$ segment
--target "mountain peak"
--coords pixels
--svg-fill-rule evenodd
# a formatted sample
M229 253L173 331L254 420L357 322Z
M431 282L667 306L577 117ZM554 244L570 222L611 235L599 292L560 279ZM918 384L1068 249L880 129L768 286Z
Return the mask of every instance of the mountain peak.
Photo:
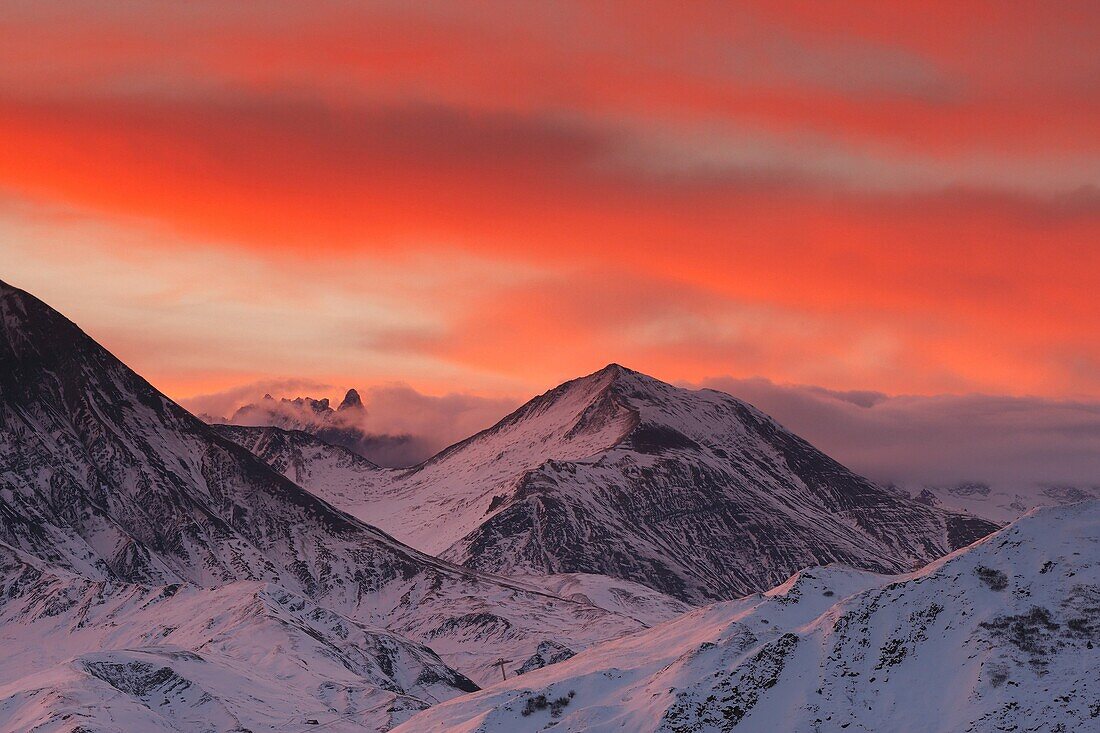
M349 409L362 408L363 404L360 396L356 389L353 388L348 390L343 400L338 407L338 411Z
M597 374L611 374L618 375L624 373L638 373L616 362L611 362L602 368Z
M660 380L612 361L598 371L570 380L549 391L546 395L571 396L579 392L587 393L594 399L604 396L608 391L635 393L648 392L654 389L674 389L674 387Z
M625 378L634 377L640 377L648 380L659 381L654 378L615 362L608 364L599 370L585 377L578 378L581 380L592 379L604 379L615 381Z

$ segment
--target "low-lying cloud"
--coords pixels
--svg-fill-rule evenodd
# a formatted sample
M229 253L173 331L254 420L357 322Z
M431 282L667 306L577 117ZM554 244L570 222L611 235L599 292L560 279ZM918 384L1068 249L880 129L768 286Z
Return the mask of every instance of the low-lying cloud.
M763 378L741 379L718 376L690 386L718 389L750 403L854 470L880 482L914 486L984 482L1008 488L1042 485L1100 487L1100 403L988 395L892 396L872 391L835 391L813 386L782 385ZM405 384L376 385L361 390L363 410L336 410L334 400L322 417L312 401L279 400L283 396L343 394L332 387L300 380L258 383L184 401L190 410L229 421L243 404L255 403L262 409L237 413L237 424L269 424L291 427L325 423L331 440L339 439L383 466L408 466L421 462L447 446L492 425L523 401L517 398L489 398L468 394L426 395ZM265 391L277 396L274 400L261 400Z
M874 392L837 392L815 387L779 385L765 379L738 379L724 377L705 380L700 386L725 391L751 403L854 470L880 482L907 485L950 485L973 481L1009 487L1044 485L1100 486L1100 403L984 395L892 396Z
M302 394L325 395L336 393L333 386L294 380L254 383L243 387L185 400L184 405L207 421L256 426L271 425L288 429L301 429L316 434L326 441L349 448L383 466L402 467L420 463L446 447L494 423L518 405L517 400L452 393L440 396L426 395L404 384L375 385L359 391L361 405L339 409L329 397L297 397Z

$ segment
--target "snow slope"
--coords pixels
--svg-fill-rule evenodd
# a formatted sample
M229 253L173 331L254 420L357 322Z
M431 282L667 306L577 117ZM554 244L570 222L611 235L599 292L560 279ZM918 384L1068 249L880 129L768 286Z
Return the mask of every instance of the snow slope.
M344 510L355 509L354 515L370 523L370 508L363 505L363 497L377 495L392 481L397 472L377 465L346 448L328 443L306 431L282 429L274 426L256 427L216 424L209 426L218 434L246 448L281 474L328 502Z
M559 732L826 731L1073 731L1100 729L1100 504L1094 501L1072 506L1037 510L997 533L909 575L887 577L836 566L805 570L767 593L706 607L654 628L602 644L561 663L442 704L416 716L396 731L508 732L552 729ZM538 706L539 694L566 704Z
M472 682L445 665L433 651L380 629L371 629L275 585L241 581L210 590L184 584L149 586L80 578L0 545L0 632L4 653L0 657L0 730L67 730L77 720L89 730L206 731L277 729L311 719L349 718L338 730L386 729L432 704L477 689Z
M577 650L643 625L634 619L449 564L406 547L379 530L336 509L291 482L238 445L222 437L160 393L59 314L24 292L0 283L0 540L21 552L94 581L114 581L160 585L184 583L210 587L246 580L274 584L368 627L383 627L430 647L476 682L493 678L492 660L499 656L527 659L548 638Z
M567 573L557 575L535 576L510 576L514 580L564 598L571 598L633 618L649 626L658 624L687 612L693 608L689 604L638 583L605 576L582 573Z

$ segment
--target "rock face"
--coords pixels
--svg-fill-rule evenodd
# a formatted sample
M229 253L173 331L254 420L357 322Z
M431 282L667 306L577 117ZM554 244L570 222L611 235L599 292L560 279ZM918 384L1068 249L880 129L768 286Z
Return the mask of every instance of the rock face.
M336 410L340 411L364 409L363 403L359 394L354 388L347 390L345 397Z
M539 645L534 654L519 667L515 670L515 674L524 674L534 670L543 668L550 665L559 663L575 656L575 652L561 644L548 640Z
M496 425L448 449L418 467L382 474L367 467L333 470L322 463L301 481L313 492L374 523L410 545L468 567L503 574L598 574L640 583L693 604L731 598L773 586L798 569L836 561L879 572L902 572L965 545L997 529L993 523L929 506L881 488L845 468L752 407L722 392L683 390L614 364L596 373L562 385L530 401ZM285 461L278 450L258 451L268 461Z
M91 581L210 587L245 581L272 584L361 624L388 629L434 649L451 665L475 680L492 678L491 660L499 656L526 658L549 636L575 649L643 626L639 622L575 600L567 600L449 564L406 547L380 531L318 499L169 400L57 312L24 292L0 283L0 540L15 551Z
M568 660L442 704L416 716L397 731L540 731L550 723L562 733L729 731L973 731L977 733L1012 730L1073 731L1100 727L1100 554L1100 501L1078 505L1038 510L971 546L909 575L886 577L835 565L803 571L769 592L703 608L644 632L596 646Z

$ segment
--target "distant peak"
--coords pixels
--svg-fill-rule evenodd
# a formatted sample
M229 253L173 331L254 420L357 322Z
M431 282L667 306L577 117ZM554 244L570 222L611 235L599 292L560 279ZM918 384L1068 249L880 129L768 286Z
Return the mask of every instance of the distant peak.
M594 404L606 399L641 398L663 399L666 392L674 387L642 373L613 362L593 373L568 381L549 391L538 399L543 404L560 401L576 404L577 400Z
M337 409L340 411L348 409L362 408L363 404L359 393L353 388L348 390L343 400Z
M573 381L596 381L608 383L614 383L626 377L639 376L651 379L641 373L623 366L618 363L612 362L597 371Z
M669 387L672 386L656 378L614 362L612 362L598 371L586 377L582 377L580 381L593 381L610 387L614 386L645 390L655 387Z

